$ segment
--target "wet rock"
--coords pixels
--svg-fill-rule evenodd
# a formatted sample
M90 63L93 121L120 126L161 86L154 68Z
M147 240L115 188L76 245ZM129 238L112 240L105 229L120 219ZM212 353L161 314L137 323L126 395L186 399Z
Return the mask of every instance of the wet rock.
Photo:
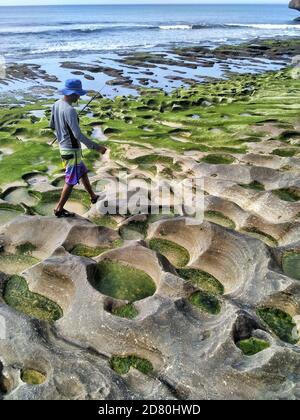
M291 0L289 3L289 8L299 10L300 12L300 1L298 0Z

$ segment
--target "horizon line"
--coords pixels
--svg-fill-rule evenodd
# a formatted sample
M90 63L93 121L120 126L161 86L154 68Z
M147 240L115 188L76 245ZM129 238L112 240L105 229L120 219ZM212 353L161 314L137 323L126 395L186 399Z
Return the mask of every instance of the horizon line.
M216 5L242 5L240 6L247 5L253 5L257 6L262 5L272 5L274 6L282 4L283 6L286 2L278 3L265 2L261 3L250 2L244 3L234 3L230 2L226 3L215 2L201 3L187 3L183 1L180 3L163 3L165 2L159 3L117 3L113 4L105 3L80 3L68 4L70 3L62 4L38 4L40 5L32 4L27 4L17 5L19 4L12 5L6 4L8 5L0 5L0 7L34 7L57 6L61 7L64 6L128 6L132 5L137 6L156 6L163 5L170 6L183 5L187 5L198 6L205 5L209 6L213 4Z

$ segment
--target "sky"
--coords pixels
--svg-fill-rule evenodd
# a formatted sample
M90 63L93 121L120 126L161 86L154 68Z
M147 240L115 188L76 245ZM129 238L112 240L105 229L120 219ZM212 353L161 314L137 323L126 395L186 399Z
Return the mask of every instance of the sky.
M180 0L110 0L112 1L106 0L0 0L0 6L11 5L9 6L18 5L42 5L53 4L57 5L68 4L126 4L130 3L141 4L158 4L162 3L167 4L167 3L172 4L179 3L185 4L189 3L198 4L210 4L214 3L218 4L222 3L249 4L251 3L256 4L262 4L266 3L275 4L288 4L288 0L216 0L212 1L206 0L186 0L188 1Z

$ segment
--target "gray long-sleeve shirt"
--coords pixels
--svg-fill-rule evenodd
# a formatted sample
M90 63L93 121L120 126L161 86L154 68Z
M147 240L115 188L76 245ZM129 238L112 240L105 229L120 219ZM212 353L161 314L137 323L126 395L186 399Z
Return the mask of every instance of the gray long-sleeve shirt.
M60 149L75 149L81 148L81 143L83 143L87 148L92 149L96 149L100 146L96 143L95 143L82 134L79 124L78 114L74 108L63 99L60 99L53 105L50 126L56 133L59 144Z

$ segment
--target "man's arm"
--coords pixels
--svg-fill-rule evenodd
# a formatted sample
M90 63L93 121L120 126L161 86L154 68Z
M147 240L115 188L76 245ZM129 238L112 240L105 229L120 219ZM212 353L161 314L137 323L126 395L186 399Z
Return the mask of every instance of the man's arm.
M98 150L98 152L101 148L101 146L100 145L92 141L82 134L78 121L78 117L75 109L73 108L67 113L66 118L68 124L76 139L80 142L84 144L89 149Z

